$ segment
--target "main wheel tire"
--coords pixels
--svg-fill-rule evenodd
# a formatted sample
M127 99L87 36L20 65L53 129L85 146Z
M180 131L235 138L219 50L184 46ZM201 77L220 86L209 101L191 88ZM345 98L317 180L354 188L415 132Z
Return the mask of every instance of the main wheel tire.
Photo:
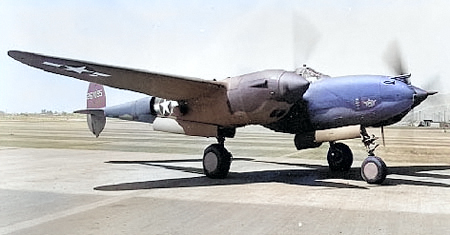
M230 167L232 159L232 155L225 149L223 145L218 144L214 144L207 147L204 152L203 161L203 170L205 175L210 178L217 179L221 179L226 178L229 172Z
M385 163L381 158L374 156L368 156L363 162L361 166L361 175L362 177L367 183L372 184L381 184L386 179L387 173L387 167Z
M351 150L346 144L340 143L336 143L332 145L331 145L328 152L327 157L328 164L331 171L349 171L353 162L353 154Z

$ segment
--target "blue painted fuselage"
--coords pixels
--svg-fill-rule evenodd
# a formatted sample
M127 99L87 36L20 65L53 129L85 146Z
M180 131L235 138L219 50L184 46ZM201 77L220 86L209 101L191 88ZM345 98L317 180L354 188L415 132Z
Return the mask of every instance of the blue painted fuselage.
M307 109L312 127L317 130L351 125L376 126L386 123L392 124L392 122L398 121L413 107L415 91L413 87L403 82L399 81L387 76L367 75L359 75L355 76L347 76L341 77L323 78L318 81L311 84L308 90L304 94L303 99L306 101Z

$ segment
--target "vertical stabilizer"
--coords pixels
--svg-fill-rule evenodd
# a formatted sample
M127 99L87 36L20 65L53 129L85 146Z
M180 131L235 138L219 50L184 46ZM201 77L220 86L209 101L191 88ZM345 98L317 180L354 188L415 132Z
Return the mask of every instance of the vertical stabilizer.
M103 110L90 110L92 111L87 114L87 120L88 126L91 132L97 137L98 137L103 130L105 126L106 122L106 118Z
M104 109L106 105L106 96L105 91L103 85L98 84L94 83L90 83L89 86L86 98L87 98L87 109L74 111L77 113L87 114L87 123L90 130L97 138L103 130L105 126L106 122L106 118L105 114Z

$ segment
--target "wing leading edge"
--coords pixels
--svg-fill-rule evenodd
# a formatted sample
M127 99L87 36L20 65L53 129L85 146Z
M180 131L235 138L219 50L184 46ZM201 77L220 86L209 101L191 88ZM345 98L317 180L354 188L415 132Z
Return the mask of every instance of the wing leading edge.
M209 81L193 78L163 74L134 69L124 68L82 61L49 56L26 52L25 51L8 51L8 55L14 59L27 65L49 72L71 77L82 80L97 83L116 88L134 91L171 100L188 100L212 95L220 91L226 91L225 85L219 82Z

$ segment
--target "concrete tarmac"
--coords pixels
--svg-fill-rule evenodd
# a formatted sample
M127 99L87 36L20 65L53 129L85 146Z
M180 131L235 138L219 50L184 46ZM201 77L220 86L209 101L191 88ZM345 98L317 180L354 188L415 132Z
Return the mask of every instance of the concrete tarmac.
M359 167L364 157L364 150L359 140L347 141L356 156L351 172L344 174L333 174L328 171L326 159L327 145L314 150L296 151L292 142L293 136L276 133L255 127L239 130L235 139L227 140L226 145L234 156L229 177L223 180L212 180L203 176L201 158L203 149L208 145L214 143L214 139L181 136L151 131L151 126L144 124L109 120L106 128L98 140L89 134L84 120L9 120L0 120L0 234L448 234L450 230L450 163L446 155L450 141L450 135L440 130L424 130L418 134L408 129L386 129L388 147L379 149L391 170L384 185L368 185L360 178ZM426 142L426 146L404 141L405 137ZM404 153L400 156L398 151L401 144ZM405 161L410 154L413 161ZM390 152L389 142L393 143Z

